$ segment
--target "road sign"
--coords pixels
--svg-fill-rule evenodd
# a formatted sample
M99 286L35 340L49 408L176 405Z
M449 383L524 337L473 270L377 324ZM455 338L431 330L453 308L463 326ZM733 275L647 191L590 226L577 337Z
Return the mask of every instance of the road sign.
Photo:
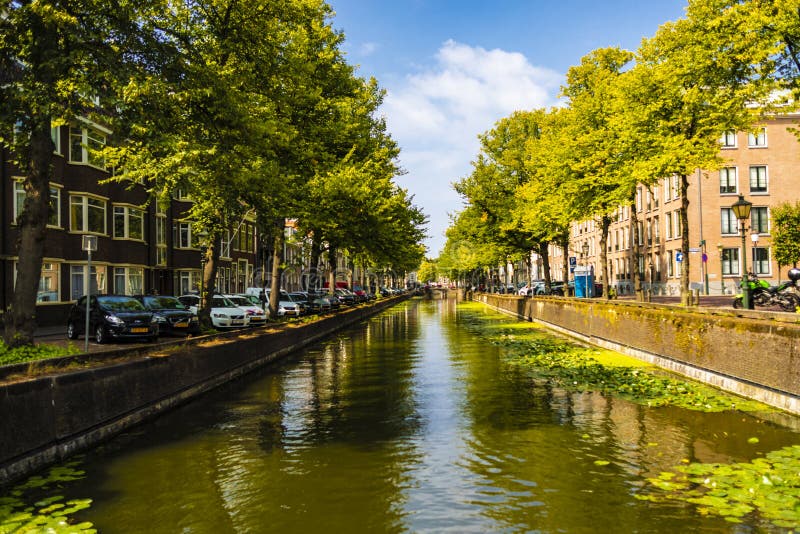
M691 253L693 253L700 252L700 248L690 248L689 251Z
M571 267L575 267L577 264L577 258L573 256L569 257L569 266Z
M708 261L708 257L707 254L703 253L702 258L702 262L706 263Z
M675 255L675 261L678 262L682 262L683 260L683 254L681 251L677 251Z

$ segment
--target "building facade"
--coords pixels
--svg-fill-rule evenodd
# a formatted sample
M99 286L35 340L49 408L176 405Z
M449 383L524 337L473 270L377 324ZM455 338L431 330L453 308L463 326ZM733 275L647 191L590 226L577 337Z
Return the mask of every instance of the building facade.
M800 144L791 129L797 127L798 115L784 115L761 124L755 132L726 132L721 139L721 155L725 162L721 169L712 171L698 170L689 177L689 202L688 217L690 248L686 259L681 250L681 235L679 177L668 177L651 187L639 186L634 205L618 207L609 230L607 249L609 283L620 294L630 294L633 290L634 262L638 261L644 287L657 294L679 295L681 271L688 265L691 288L710 294L736 294L746 263L747 270L774 284L787 278L786 272L791 266L778 266L772 251L771 211L776 205L800 201ZM601 277L600 260L600 224L592 220L573 223L571 230L572 255L577 263L593 267L598 281ZM741 195L752 204L750 219L746 225L744 250L740 225L731 208ZM637 212L640 253L638 258L633 257L632 239L634 235L631 212L634 208ZM561 262L550 262L560 272ZM584 243L588 244L588 254L583 255Z
M53 128L52 137L54 142L53 175L50 185L50 210L43 265L37 301L37 322L42 325L63 323L72 302L85 293L90 284L93 293L139 294L143 293L180 294L199 290L201 267L200 241L186 215L192 200L180 195L165 207L151 201L144 186L113 182L102 183L111 176L104 163L91 149L102 149L111 133L101 125L84 120L77 120L70 125ZM3 151L1 158L2 186L0 190L0 305L6 310L12 297L18 256L17 247L18 230L15 222L21 210L25 196L23 185L24 177L10 161L8 153ZM222 245L218 282L221 291L243 291L254 279L258 236L253 216L249 216L228 231ZM82 248L83 235L96 235L98 246L92 254L90 272L87 253Z

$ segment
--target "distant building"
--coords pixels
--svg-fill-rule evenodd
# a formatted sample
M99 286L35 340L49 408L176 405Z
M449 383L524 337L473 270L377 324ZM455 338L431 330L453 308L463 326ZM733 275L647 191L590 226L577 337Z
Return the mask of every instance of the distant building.
M771 241L771 209L778 204L800 201L800 143L790 128L797 127L798 115L788 114L765 122L754 132L725 132L721 139L721 155L727 162L721 170L695 172L689 178L689 276L692 288L704 291L707 279L710 294L734 294L742 276L742 257L746 255L748 270L773 283L785 279L789 266L782 266L780 272L773 256ZM679 177L667 177L651 188L638 187L635 203L639 227L641 257L633 259L631 206L620 206L609 230L607 249L610 284L621 294L632 293L634 262L638 260L644 286L657 293L678 295L680 291L680 276L687 263L681 252ZM600 227L594 220L572 223L570 241L573 250L569 252L580 265L594 265L596 277L600 278ZM747 229L746 248L742 250L739 222L730 208L740 194L753 205ZM564 280L563 253L558 247L551 247L550 265L554 280ZM540 259L536 257L533 278L543 278ZM589 243L588 256L583 256L583 243Z

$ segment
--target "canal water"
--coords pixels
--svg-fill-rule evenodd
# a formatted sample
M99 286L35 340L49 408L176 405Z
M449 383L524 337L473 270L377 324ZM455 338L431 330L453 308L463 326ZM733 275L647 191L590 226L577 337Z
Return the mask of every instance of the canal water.
M650 502L635 495L655 491L646 480L685 462L750 462L753 456L800 442L798 433L779 424L735 411L711 414L674 408L648 408L609 396L562 391L503 358L503 347L489 343L464 327L454 300L414 300L400 305L276 365L264 369L121 436L82 457L76 467L86 474L53 490L69 499L92 499L91 506L74 514L73 522L87 521L103 533L398 532L758 532L774 528L751 518L738 526L716 516L700 514L697 505L680 501Z

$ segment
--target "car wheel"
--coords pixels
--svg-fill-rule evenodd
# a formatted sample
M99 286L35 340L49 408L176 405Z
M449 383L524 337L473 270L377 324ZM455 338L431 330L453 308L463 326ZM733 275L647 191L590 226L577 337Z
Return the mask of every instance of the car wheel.
M733 299L733 308L737 309L741 309L743 306L743 301L742 297L738 297Z
M97 325L95 332L95 339L98 344L103 344L107 342L107 334L104 325Z
M157 335L153 336L150 336L146 338L148 343L154 343L157 341L158 337Z
M77 339L78 338L78 334L77 330L75 326L72 322L69 322L67 326L67 335L68 339L73 340Z

